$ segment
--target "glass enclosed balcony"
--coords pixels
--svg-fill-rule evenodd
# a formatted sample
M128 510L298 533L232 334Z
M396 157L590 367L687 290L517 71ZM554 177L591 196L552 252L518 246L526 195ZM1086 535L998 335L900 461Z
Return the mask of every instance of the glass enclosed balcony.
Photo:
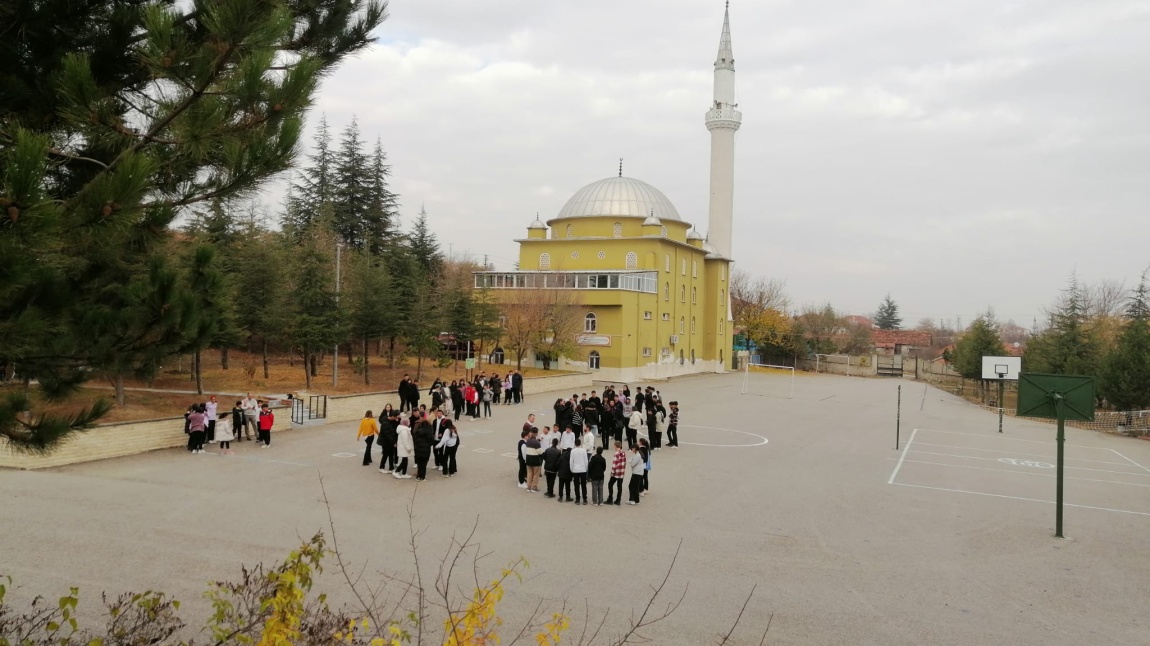
M506 289L600 289L621 290L648 293L657 293L657 272L649 271L517 271L513 272L475 272L474 277L475 288Z

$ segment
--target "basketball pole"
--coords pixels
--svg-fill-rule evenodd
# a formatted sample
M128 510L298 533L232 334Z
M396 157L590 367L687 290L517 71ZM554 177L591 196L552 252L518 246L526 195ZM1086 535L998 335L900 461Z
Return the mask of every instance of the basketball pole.
M901 385L899 385L897 391L896 418L896 451L899 450L900 442L900 432L901 410Z
M1063 408L1064 402L1061 394L1056 393L1053 395L1057 419L1057 446L1056 525L1055 538L1064 538L1063 531L1064 474L1064 456L1065 430Z
M1002 434L1003 430L1004 403L1003 399L1004 395L1004 375L1000 373L1000 378L998 382L998 388L999 420L998 432Z

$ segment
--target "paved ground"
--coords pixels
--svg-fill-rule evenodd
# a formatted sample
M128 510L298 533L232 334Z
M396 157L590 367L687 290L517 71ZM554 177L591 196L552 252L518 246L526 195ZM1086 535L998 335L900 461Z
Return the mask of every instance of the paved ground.
M279 559L302 538L328 525L317 479L322 474L345 557L367 571L410 571L406 506L413 500L425 560L443 551L451 534L466 531L478 518L485 573L522 555L533 564L523 582L512 586L503 606L512 620L542 597L549 609L562 599L612 614L607 626L615 631L661 577L679 543L683 546L667 591L688 594L676 615L648 633L655 644L707 644L730 624L751 587L758 586L737 635L738 643L755 644L770 621L767 644L968 644L1058 645L1150 643L1150 623L1145 616L1150 566L1150 443L1069 429L1066 540L1054 540L1053 426L1009 419L1001 436L996 417L915 382L800 375L793 398L786 399L788 378L753 374L749 395L740 395L741 374L678 380L660 385L663 395L683 403L683 449L655 453L651 494L637 507L573 507L515 488L516 431L530 408L549 413L555 394L538 394L519 407L498 407L494 419L466 423L457 478L399 481L362 466L353 423L278 434L267 451L242 443L236 456L190 456L180 449L41 472L0 472L0 568L26 587L50 596L78 584L92 601L99 590L164 589L196 604L207 580L234 575L238 564ZM902 383L902 452L894 449L896 387Z

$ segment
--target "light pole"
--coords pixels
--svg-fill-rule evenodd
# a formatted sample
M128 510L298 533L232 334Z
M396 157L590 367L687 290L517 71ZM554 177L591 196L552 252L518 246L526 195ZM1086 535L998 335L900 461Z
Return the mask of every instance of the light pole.
M343 247L343 243L337 241L336 244L335 301L337 308L339 304L340 286L341 252ZM334 346L333 351L333 388L338 387L339 342L337 341Z

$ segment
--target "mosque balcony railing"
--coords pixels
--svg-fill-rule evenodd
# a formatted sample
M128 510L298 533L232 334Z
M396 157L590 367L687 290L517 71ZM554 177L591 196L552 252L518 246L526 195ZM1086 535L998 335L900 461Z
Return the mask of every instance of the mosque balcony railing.
M525 271L503 272L474 272L474 284L476 288L505 289L595 289L631 291L645 293L658 293L657 272L653 271Z

